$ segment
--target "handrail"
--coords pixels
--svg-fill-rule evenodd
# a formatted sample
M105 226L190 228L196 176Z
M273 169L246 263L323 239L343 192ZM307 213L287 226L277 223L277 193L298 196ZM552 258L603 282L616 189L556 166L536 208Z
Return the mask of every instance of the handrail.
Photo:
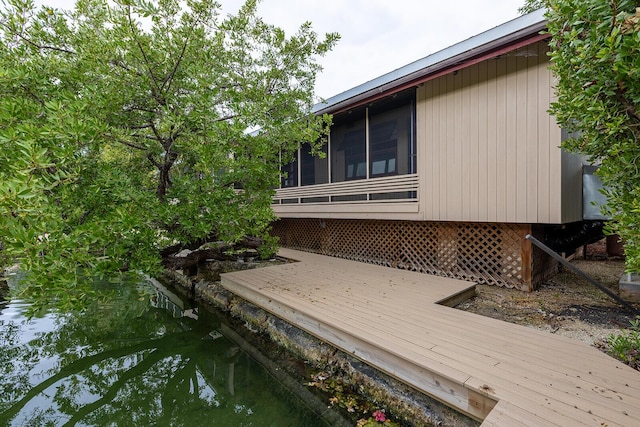
M410 174L408 175L398 175L394 176L350 181L285 188L276 190L275 200L280 199L304 197L343 196L348 196L358 194L375 194L391 192L408 191L417 191L419 186L419 179L417 174Z
M603 286L597 281L587 274L569 262L550 248L528 233L525 238L532 242L533 244L558 261L564 266L585 279L591 284L609 296L623 306L630 312L635 315L640 315L640 311L611 291Z

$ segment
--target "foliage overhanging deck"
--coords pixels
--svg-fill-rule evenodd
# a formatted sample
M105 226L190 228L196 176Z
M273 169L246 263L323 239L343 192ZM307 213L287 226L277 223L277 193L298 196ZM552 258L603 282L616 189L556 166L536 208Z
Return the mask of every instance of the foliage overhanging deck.
M221 281L225 288L281 318L456 409L483 422L483 426L527 425L532 426L565 426L569 425L620 426L640 425L640 373L581 342L443 306L454 304L474 293L474 285L467 282L290 250L282 249L281 255L299 262L258 269L224 274Z

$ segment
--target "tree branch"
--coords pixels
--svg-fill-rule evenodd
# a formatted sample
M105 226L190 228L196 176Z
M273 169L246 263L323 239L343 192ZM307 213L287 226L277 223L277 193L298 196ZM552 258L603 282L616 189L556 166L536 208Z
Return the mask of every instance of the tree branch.
M164 140L157 129L153 123L154 122L150 122L150 127L158 143L160 143L160 145L164 147L164 143L163 142Z
M147 159L157 168L159 169L163 166L153 158L153 154L152 153L148 153L147 155Z
M137 47L142 55L147 71L152 83L153 87L151 88L152 96L160 105L165 106L167 101L165 101L157 95L161 90L158 84L158 82L152 71L151 63L142 44L137 36L137 31L133 24L133 20L131 16L131 6L129 6L127 10L128 21L132 36L134 39Z
M169 91L175 75L184 57L185 52L188 45L189 39L187 39L184 43L181 50L180 54L171 73L167 77L163 83L160 89L166 92ZM169 84L168 85L165 90L165 85Z
M44 100L37 96L29 87L22 84L19 86L30 96L40 104L41 104L44 108L45 104Z
M133 126L128 126L127 128L131 130L141 130L150 128L152 126L149 122L148 124Z
M104 134L102 135L108 138L111 138L112 140L132 148L143 151L147 151L149 149L148 148L128 141L121 139L109 134Z
M0 22L0 25L6 29L10 33L21 39L30 45L40 50L51 50L69 54L76 55L76 52L61 47L45 45L41 45L18 33L12 31L12 29L4 23Z
M135 133L131 135L131 136L135 138L141 138L147 140L154 141L152 142L157 142L156 138L148 135L143 135Z
M140 77L142 77L144 74L140 72L129 67L120 60L115 59L117 60L111 60L107 62L112 65L113 65L122 69L126 71L134 74Z
M236 114L233 114L222 117L218 119L216 119L216 122L220 122L227 121L233 119L237 117L239 117L240 116Z
M156 111L143 108L141 107L133 106L129 108L126 108L128 107L122 108L126 111L136 111L145 112L151 114L156 114Z
M263 240L259 238L249 236L245 236L239 241L235 243L222 243L205 246L191 252L186 257L179 257L174 254L163 256L163 262L164 266L171 269L187 269L195 267L199 264L207 259L216 259L221 260L230 259L224 253L231 250L246 249L255 249L259 247L263 244Z
M633 119L640 122L640 115L636 106L627 99L623 85L620 81L618 87L616 91L616 97L619 102L623 105L627 114Z

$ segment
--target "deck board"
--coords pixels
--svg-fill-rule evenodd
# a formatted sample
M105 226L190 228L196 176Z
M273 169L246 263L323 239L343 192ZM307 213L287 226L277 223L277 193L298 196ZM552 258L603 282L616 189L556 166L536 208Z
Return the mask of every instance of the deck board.
M410 385L489 425L640 425L640 373L581 342L439 305L437 302L473 291L473 283L285 249L280 254L297 262L264 268L223 274L221 283L230 291Z

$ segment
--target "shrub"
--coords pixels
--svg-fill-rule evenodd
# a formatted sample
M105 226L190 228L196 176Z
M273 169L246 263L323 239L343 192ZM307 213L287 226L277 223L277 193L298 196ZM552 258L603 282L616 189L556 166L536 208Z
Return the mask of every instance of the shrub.
M631 321L631 327L630 329L619 334L611 334L608 341L609 350L610 354L637 370L640 370L640 316L636 316L635 320Z

